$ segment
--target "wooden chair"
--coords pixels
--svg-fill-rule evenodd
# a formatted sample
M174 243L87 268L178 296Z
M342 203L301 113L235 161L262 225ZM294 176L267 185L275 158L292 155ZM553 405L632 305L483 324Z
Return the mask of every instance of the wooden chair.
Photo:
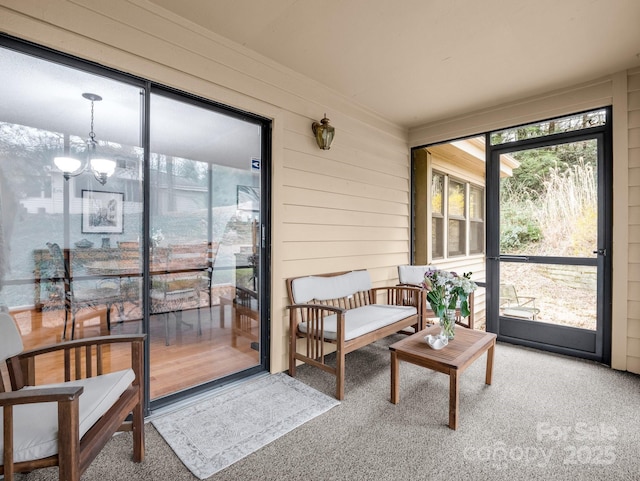
M244 287L236 286L236 295L233 301L232 308L233 321L232 328L232 339L231 343L232 347L237 347L237 337L240 336L246 338L252 343L259 343L259 305L257 293Z
M143 377L143 355L144 335L102 337L65 342L24 352L20 334L12 317L6 313L0 313L0 358L6 361L9 383L0 377L0 405L3 410L4 434L2 440L3 457L0 472L6 481L13 481L15 472L28 472L39 468L59 466L59 480L78 481L89 465L116 431L133 431L133 460L140 463L144 458ZM36 359L41 355L49 355L37 362L50 363L53 352L62 352L64 375L64 383L35 386ZM105 374L103 355L109 352L108 347L123 343L130 345L131 368ZM125 421L131 413L133 419L129 422Z
M434 266L428 265L398 265L398 271L399 285L421 287L426 271L430 269L434 269ZM467 328L473 329L475 321L474 304L474 294L472 291L468 298L468 303L470 314L467 318L463 318L460 313L460 308L456 309L456 323ZM427 324L427 319L436 317L432 309L430 309L429 303L426 299L426 291L423 296L421 317L423 326Z

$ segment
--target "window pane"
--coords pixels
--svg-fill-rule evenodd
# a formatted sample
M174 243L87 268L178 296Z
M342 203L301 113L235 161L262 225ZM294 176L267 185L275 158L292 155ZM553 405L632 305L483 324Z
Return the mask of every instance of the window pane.
M1 280L0 304L16 319L26 349L51 344L66 339L141 332L142 294L139 288L141 265L139 250L130 251L135 255L125 261L121 243L129 240L138 241L142 230L142 207L136 200L142 193L142 150L140 146L140 91L138 87L6 49L0 48L0 179L0 274ZM90 117L92 105L86 93L98 94L102 100L94 100L95 138L99 155L116 162L115 171L102 182L94 176L88 164L87 134L91 130ZM53 160L63 155L75 159L78 168L66 179ZM122 369L127 360L114 350L106 369ZM57 382L56 369L49 369L38 382ZM126 266L125 273L111 268L122 261ZM52 364L62 362L56 357L52 357Z
M470 219L484 219L484 196L483 190L475 186L471 186L470 191Z
M597 325L596 299L597 295L597 266L578 266L551 264L530 264L502 262L500 266L500 315L559 325L595 330Z
M444 214L444 177L442 174L434 173L432 177L431 196L432 209L432 213L436 213L442 215Z
M472 221L470 224L470 254L478 254L484 251L484 222L476 222Z
M500 253L507 254L570 257L593 257L598 244L598 216L597 139L588 139L580 141L525 150L510 154L520 163L520 167L513 169L512 176L500 178ZM538 175L531 175L533 165Z
M448 223L448 256L459 256L465 254L465 222L461 220L450 219Z
M444 218L435 218L435 216L432 220L432 259L444 258L444 234L443 230Z
M598 110L581 114L536 123L519 127L502 130L491 134L491 144L496 145L544 136L596 127L605 125L606 121L606 110Z
M451 180L449 181L448 198L448 212L449 216L457 216L464 217L465 213L465 193L464 184Z

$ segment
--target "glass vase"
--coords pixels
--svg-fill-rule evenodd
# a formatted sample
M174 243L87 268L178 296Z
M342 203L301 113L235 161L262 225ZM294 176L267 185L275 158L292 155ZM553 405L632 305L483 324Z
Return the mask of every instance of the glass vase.
M446 309L440 319L440 325L441 329L440 331L440 335L445 336L450 340L454 339L455 333L455 327L456 313L455 309Z

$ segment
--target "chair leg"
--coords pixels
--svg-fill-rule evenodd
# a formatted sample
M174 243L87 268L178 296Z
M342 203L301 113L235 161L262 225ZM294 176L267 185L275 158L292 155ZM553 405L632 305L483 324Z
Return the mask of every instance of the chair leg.
M63 329L62 340L66 340L67 326L68 325L69 313L68 309L65 306L65 316Z
M106 306L107 309L106 314L106 319L107 329L110 334L111 332L111 311L112 305L111 303L107 303Z
M59 479L67 481L80 481L80 475L79 467L80 461L79 426L78 411L79 413L79 398L77 397L70 401L60 402L58 406L59 429L58 436L59 462Z
M165 318L165 345L168 346L170 345L169 336L169 314L168 312L164 314Z
M182 342L182 328L183 320L182 311L183 310L180 309L173 311L175 317L176 331L176 338L178 343L181 344Z
M75 334L76 320L75 315L76 314L72 313L71 320L72 323L71 328L71 340L74 340L75 338Z
M142 400L141 398L133 411L133 417L132 421L133 429L133 460L136 462L142 462L145 456L144 435L144 418L142 404Z
M345 353L341 350L337 353L336 360L336 397L339 401L344 399L344 392L345 370Z

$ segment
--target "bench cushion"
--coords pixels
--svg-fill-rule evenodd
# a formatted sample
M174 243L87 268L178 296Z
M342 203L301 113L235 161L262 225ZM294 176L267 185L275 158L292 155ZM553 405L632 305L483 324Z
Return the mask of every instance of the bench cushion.
M434 266L428 265L398 265L398 271L399 283L417 286L421 286L424 280L425 272L435 269Z
M19 462L44 458L56 454L58 450L57 402L29 404L15 406L13 414L14 422L14 462ZM21 390L38 389L49 387L83 386L84 390L79 399L79 433L81 438L112 406L136 378L132 368L95 377L63 383L52 384L37 386L26 386ZM3 448L4 441L0 435L0 448ZM4 461L0 457L0 465ZM3 421L0 417L0 427Z
M313 300L317 300L322 301L332 299L336 299L350 296L357 292L370 290L372 287L370 276L366 270L359 270L350 272L336 276L309 276L298 278L292 281L292 291L293 303L300 304L308 303Z
M402 306L378 304L373 304L351 309L345 312L345 341L353 339L406 318L416 314L418 310L412 306ZM333 314L324 318L324 339L337 340L337 315ZM298 325L300 332L307 333L307 323L303 322Z

